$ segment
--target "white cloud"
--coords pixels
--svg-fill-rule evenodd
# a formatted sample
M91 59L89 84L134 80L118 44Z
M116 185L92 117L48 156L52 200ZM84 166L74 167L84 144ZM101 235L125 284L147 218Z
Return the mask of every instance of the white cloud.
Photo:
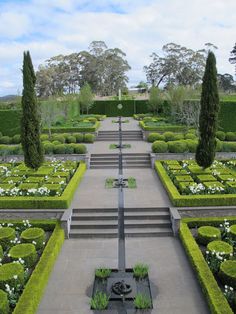
M6 5L0 7L1 16L0 35L0 68L8 68L8 73L0 76L0 80L15 82L12 92L21 86L21 75L22 55L23 51L29 49L31 53L35 67L46 59L57 54L63 54L86 49L92 40L104 40L109 47L119 47L125 52L132 69L128 74L132 84L144 79L143 66L149 62L149 55L154 51L160 54L162 46L169 42L174 42L193 49L202 49L205 42L211 42L219 47L216 53L219 72L223 73L228 72L234 74L234 66L228 62L229 55L235 42L236 21L234 17L236 10L236 0L228 0L226 5L225 0L191 0L147 0L128 1L120 0L102 0L98 1L76 0L34 0L24 3L8 1ZM5 21L2 27L2 15Z

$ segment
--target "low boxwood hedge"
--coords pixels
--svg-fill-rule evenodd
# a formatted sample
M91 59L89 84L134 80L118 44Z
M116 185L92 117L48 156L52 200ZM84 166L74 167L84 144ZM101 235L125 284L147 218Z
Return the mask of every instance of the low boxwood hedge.
M221 238L221 233L219 229L215 227L211 226L203 226L199 228L198 229L197 241L201 244L206 245L210 242L218 239L219 241Z
M195 271L197 276L203 292L206 296L211 313L216 314L234 314L228 303L224 295L218 285L211 271L208 266L208 265L190 231L186 222L182 221L180 225L180 237L184 247L187 255Z
M231 287L236 288L236 261L234 260L227 260L221 263L220 268L219 275L223 284L228 285Z
M167 152L168 148L168 144L166 142L162 141L155 141L152 145L152 151L155 153L163 153Z
M170 125L150 126L145 125L145 122L143 121L139 121L139 125L143 130L148 131L165 132L169 131L176 132L185 132L187 128L186 126L176 125Z
M82 132L86 133L91 132L96 132L96 131L100 126L100 122L98 121L93 125L95 126L89 127L53 127L50 129L51 131L51 133L69 133ZM48 128L44 128L43 131L43 133L47 133L49 132L49 129Z
M219 253L223 256L225 257L229 257L232 253L233 255L233 246L228 243L224 241L210 241L212 242L208 243L207 248L210 252L215 252Z
M15 286L18 284L23 285L24 283L24 268L20 263L16 263L12 262L14 263L8 263L1 265L0 266L0 287L1 289L5 289L5 285L7 284L10 286Z
M69 207L75 191L83 176L86 169L86 164L82 161L81 161L78 168L63 192L61 196L54 196L56 197L51 196L33 197L30 196L24 197L25 196L7 197L4 196L0 198L0 208L16 209L18 208L45 209L63 208L65 209ZM65 172L56 172L51 176L66 176Z
M10 310L9 305L8 296L6 292L0 289L0 313L3 314L9 314L9 308Z
M6 249L10 244L10 240L11 241L15 239L16 232L15 234L15 229L10 227L4 227L0 228L0 245L4 248L2 249Z

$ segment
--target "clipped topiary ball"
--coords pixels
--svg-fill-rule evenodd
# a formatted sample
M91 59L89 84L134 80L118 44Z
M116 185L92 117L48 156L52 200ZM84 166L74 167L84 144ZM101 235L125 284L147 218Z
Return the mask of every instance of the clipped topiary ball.
M9 256L14 260L18 260L20 257L23 261L24 259L25 266L30 268L31 267L34 265L37 259L37 253L34 244L30 244L29 243L25 244L18 244L12 247L9 252Z
M159 141L165 141L165 139L164 135L163 135L159 133L149 133L148 138L147 136L147 141L151 143L152 143L158 140Z
M223 284L228 285L234 288L236 288L236 261L234 260L229 260L222 262L220 266L219 276Z
M60 145L55 145L53 150L54 154L65 154L65 144L58 144Z
M210 242L216 240L221 240L221 233L219 229L215 227L209 226L203 226L198 228L198 232L197 239L198 243L205 245L206 245Z
M221 131L218 131L216 132L216 136L220 141L224 141L225 139L225 135L226 137L225 132Z
M66 143L76 143L76 137L71 135L67 135L66 139Z
M0 266L0 287L1 289L5 289L5 285L7 284L10 286L15 286L18 284L23 285L24 283L24 267L19 263L7 263Z
M78 143L82 143L83 141L83 137L84 137L82 133L75 133L74 135L76 139L77 144Z
M230 236L234 239L232 240L236 240L236 224L232 225L230 227Z
M167 152L168 148L168 144L166 142L162 141L155 141L152 145L152 152L155 153L163 153Z
M174 153L183 153L187 151L188 150L187 143L184 141L169 141L168 144L168 148L169 152Z
M77 154L86 154L87 150L86 146L83 144L75 144L74 147L74 153Z
M210 241L212 242L208 243L207 248L210 252L212 252L214 251L221 254L221 255L225 257L229 257L232 253L233 255L233 246L226 242L222 241L218 240L220 241Z
M89 134L84 134L84 142L87 143L93 143L95 138L96 137L92 134L88 133Z
M10 227L3 227L1 228L0 229L0 243L3 248L4 249L6 249L9 245L10 247L10 241L14 240L16 235L14 229Z
M9 312L9 305L8 296L6 292L0 289L0 313L3 314L8 314Z
M44 230L41 228L33 227L35 228L29 228L27 229L22 232L20 237L22 241L22 242L34 244L37 250L42 248L46 239L46 235Z
M173 141L175 138L175 134L172 132L164 132L163 134L165 138L165 141Z

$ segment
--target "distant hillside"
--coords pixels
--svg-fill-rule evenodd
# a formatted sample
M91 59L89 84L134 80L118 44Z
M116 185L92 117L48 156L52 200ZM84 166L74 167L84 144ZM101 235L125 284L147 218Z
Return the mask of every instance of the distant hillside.
M0 97L0 101L9 101L16 100L14 99L18 96L16 95L8 95Z

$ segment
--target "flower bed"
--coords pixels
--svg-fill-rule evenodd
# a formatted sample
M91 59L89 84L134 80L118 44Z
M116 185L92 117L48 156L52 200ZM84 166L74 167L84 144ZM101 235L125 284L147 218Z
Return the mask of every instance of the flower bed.
M31 314L36 313L37 308L48 280L51 271L64 240L64 232L56 222L51 220L37 221L26 221L0 221L0 245L1 249L0 276L0 287L1 309L1 314L8 314L12 313L17 314ZM26 243L21 236L23 232L28 232L37 228L45 238L39 247L37 246L38 240L37 235L30 243ZM7 238L6 233L12 230L14 237Z
M86 168L84 162L79 163L72 161L67 161L63 162L58 160L54 160L50 162L46 162L36 171L29 169L22 163L0 163L0 208L67 208L73 196L73 194L77 186L81 179Z
M227 220L221 217L215 217L213 218L187 218L182 220L180 228L180 237L185 248L187 254L192 265L195 270L203 291L207 298L211 313L236 313L236 304L235 299L236 295L235 284L236 265L235 254L236 253L235 238L233 234L236 222L236 217L228 217ZM204 228L204 234L207 240L203 245L201 228ZM216 240L212 237L215 228L215 236ZM220 233L221 240L218 239ZM207 233L209 231L210 238ZM232 227L233 232L230 231Z
M164 161L155 161L155 168L160 177L162 182L168 193L172 202L176 206L200 206L223 205L236 205L236 161L232 160L219 162L220 161L215 161L211 167L204 170L196 164L196 162L191 160L185 161L168 160Z

